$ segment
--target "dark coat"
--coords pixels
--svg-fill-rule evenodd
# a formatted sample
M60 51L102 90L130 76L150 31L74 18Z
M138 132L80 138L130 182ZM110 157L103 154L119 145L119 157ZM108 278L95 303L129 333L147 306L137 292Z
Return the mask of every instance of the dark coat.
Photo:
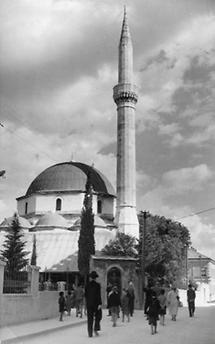
M101 295L101 287L99 283L97 283L94 279L87 284L85 291L86 305L87 309L89 309L89 308L97 310L98 306L102 304Z
M150 324L156 325L156 323L159 318L160 308L160 304L157 298L152 298L152 300L148 308L147 312L149 323Z
M113 292L110 292L108 299L109 297L109 305L110 309L112 307L117 307L121 305L121 302L119 293L117 292L111 291Z
M66 308L66 304L65 297L64 296L60 296L58 300L59 307L59 311L60 313L64 312L65 308Z

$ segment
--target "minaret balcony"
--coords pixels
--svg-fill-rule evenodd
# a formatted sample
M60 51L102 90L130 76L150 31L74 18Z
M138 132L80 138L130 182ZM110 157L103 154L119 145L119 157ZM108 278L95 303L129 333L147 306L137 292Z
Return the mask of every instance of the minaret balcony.
M136 103L138 99L137 92L137 88L134 84L128 83L122 83L124 84L119 84L114 87L113 90L113 97L116 104L118 105L122 103L129 102L135 104L137 104Z

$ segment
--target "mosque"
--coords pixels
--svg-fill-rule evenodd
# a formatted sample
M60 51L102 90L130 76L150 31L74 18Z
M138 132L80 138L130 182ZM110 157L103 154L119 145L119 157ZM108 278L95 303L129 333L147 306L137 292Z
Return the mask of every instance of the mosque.
M125 8L119 45L118 74L118 83L113 90L113 98L117 106L117 152L116 191L106 177L95 168L84 163L71 161L59 163L49 167L40 173L32 182L23 196L17 198L17 209L20 225L24 229L26 244L26 249L29 253L29 259L33 248L33 242L36 241L37 263L44 278L50 277L55 280L68 278L72 284L78 273L77 260L81 213L85 192L85 186L88 174L90 173L93 190L93 204L96 251L100 251L110 240L115 238L115 234L119 231L139 237L139 226L136 209L136 183L135 130L135 108L137 101L136 87L133 83L133 52L126 11ZM12 217L4 220L0 225L0 246L3 242L5 234L12 221ZM113 276L119 276L123 274L122 268L114 266L113 260L111 266ZM135 260L131 264L135 269ZM104 278L107 283L107 278L105 274Z

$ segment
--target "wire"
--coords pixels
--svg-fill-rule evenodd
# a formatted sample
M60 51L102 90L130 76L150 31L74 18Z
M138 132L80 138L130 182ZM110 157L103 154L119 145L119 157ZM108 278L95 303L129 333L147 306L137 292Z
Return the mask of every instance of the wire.
M204 210L199 211L195 213L190 214L177 219L175 220L178 221L182 219L197 215L203 213L210 211L215 210L215 207L211 207L213 208L209 208Z
M15 132L4 125L5 124L0 123L0 126L4 128L6 130L13 135L14 135L23 142L25 142L28 140L24 140L23 137L22 137ZM53 156L52 158L50 154L50 157L45 151L41 151L40 149L40 154L46 155L46 157L47 157L52 160L53 160ZM38 152L38 148L37 146L33 144L28 141L28 144L36 150L36 154Z

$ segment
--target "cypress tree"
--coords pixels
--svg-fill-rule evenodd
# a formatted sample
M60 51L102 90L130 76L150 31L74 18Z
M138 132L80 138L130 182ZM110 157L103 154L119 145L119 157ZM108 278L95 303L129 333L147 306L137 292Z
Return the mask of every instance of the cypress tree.
M3 248L0 253L2 258L6 263L6 271L15 272L20 271L28 264L28 260L25 256L29 253L24 250L26 243L23 239L24 235L21 228L20 227L18 216L17 214L14 214L11 226L8 230L5 241L3 244Z
M33 248L31 258L31 265L36 266L37 264L37 260L36 245L36 236L34 233L33 238Z
M93 212L92 207L93 190L91 182L90 173L88 173L85 189L85 194L82 211L81 216L81 225L79 238L78 243L78 266L80 273L84 277L85 283L89 272L90 266L89 267L91 255L95 254L95 250L94 229L94 216Z

